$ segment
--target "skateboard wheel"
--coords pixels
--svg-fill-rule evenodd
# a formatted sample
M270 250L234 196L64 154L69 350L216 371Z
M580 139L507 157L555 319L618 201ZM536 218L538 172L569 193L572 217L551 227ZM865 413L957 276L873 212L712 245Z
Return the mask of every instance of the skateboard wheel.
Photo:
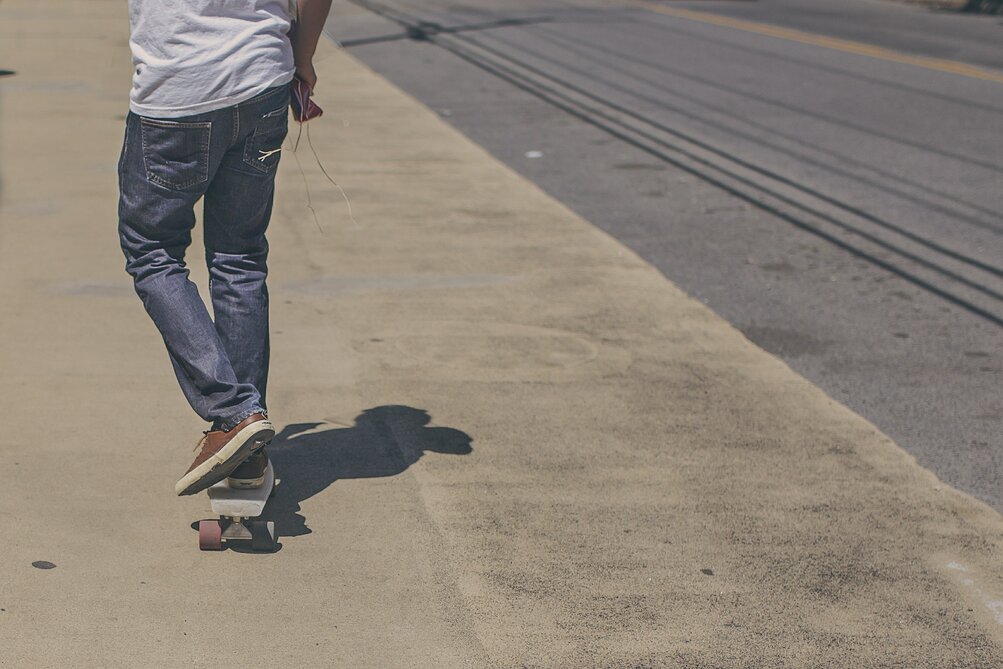
M251 543L252 550L259 551L272 551L275 547L275 533L273 520L266 522L256 522L251 527L252 536Z
M217 520L201 520L199 523L199 548L204 551L209 550L222 550L222 528L221 523Z

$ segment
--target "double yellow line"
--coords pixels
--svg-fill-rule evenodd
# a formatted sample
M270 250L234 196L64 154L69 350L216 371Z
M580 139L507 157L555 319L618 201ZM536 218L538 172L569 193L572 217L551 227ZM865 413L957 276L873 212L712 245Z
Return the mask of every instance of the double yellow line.
M776 26L658 4L644 0L628 0L629 4L662 14L708 24L722 26L749 32L893 62L911 65L930 70L948 73L1003 84L1003 72L996 72L955 61L911 55L854 41L839 39Z

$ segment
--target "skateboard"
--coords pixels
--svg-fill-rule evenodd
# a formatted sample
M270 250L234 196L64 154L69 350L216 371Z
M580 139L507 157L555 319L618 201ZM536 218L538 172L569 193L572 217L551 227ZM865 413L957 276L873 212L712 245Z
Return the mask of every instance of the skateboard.
M276 541L274 522L255 520L263 511L268 500L272 495L276 483L271 461L265 469L263 485L256 488L230 488L226 478L207 489L212 512L219 515L219 519L200 520L198 524L200 550L223 550L226 544L233 542L249 544L251 549L257 551L271 551L275 549Z

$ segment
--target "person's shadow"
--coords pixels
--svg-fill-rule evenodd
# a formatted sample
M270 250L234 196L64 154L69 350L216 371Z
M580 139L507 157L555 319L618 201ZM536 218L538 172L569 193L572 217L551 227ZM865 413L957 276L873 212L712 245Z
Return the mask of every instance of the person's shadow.
M392 405L367 409L357 416L353 427L335 427L316 429L325 423L303 423L289 425L276 435L266 449L279 482L260 519L274 521L277 537L300 536L311 532L300 512L300 503L322 491L339 479L366 478L394 476L403 472L426 452L465 455L472 452L471 437L460 430L444 427L426 427L432 419L426 411L406 406Z

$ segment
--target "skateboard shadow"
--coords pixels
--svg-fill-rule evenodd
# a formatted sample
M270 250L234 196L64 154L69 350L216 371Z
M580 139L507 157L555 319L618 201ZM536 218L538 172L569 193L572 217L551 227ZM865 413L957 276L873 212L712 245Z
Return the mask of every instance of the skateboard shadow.
M390 405L367 409L357 416L353 427L325 427L325 423L301 423L287 426L274 437L267 450L279 483L261 518L275 522L278 537L292 537L312 533L301 513L300 503L314 496L338 480L395 476L403 472L426 452L465 455L472 452L471 437L460 430L444 427L427 427L432 418L426 411L406 406Z

